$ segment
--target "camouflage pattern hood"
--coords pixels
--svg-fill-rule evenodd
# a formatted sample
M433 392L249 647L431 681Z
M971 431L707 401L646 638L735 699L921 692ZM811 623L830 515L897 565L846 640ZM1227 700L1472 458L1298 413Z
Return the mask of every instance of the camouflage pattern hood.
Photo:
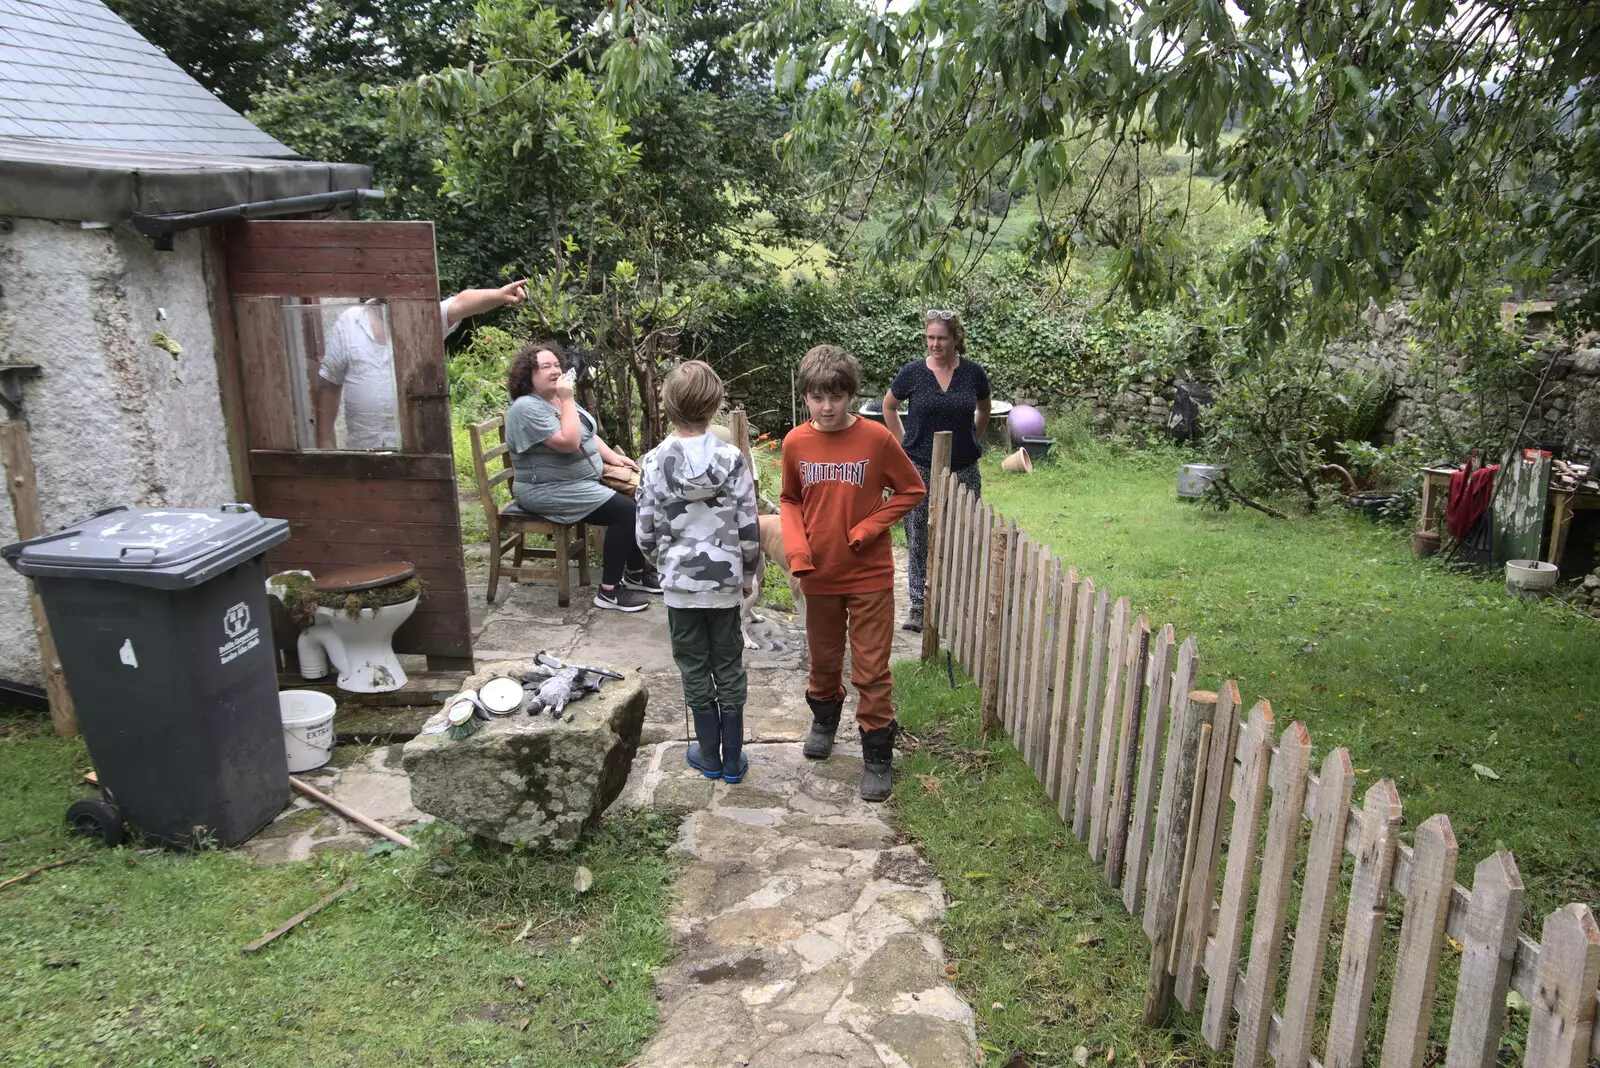
M742 589L759 581L760 552L754 481L742 454L734 447L708 434L687 438L671 436L644 458L638 497L637 537L640 549L660 573L666 605L679 608L729 608L738 606Z

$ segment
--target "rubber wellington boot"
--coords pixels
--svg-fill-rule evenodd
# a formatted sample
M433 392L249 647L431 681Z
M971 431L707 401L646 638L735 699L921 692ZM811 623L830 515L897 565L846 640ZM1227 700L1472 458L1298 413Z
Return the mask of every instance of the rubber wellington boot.
M805 758L818 760L827 759L831 754L844 702L840 700L820 701L807 696L807 701L813 713L813 722L803 742L803 754Z
M892 787L892 759L894 739L899 725L892 721L888 726L861 731L861 740L864 768L860 786L860 795L863 800L877 802L885 801L890 795Z
M708 779L716 779L722 776L724 765L722 754L720 717L717 708L704 710L691 710L696 740L687 746L686 760L689 765L699 771Z
M720 728L722 763L721 779L728 784L736 784L742 781L748 769L749 762L742 752L744 721L743 707L722 709L720 713Z

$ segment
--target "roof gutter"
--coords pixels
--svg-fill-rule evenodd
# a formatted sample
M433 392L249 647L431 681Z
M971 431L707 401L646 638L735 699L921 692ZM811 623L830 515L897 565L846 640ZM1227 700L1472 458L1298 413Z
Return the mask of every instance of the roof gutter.
M320 211L342 206L355 205L363 201L384 199L385 193L379 189L358 188L254 202L190 213L162 214L132 213L131 223L139 233L152 239L158 251L171 251L174 246L174 236L177 232L243 220L269 218Z

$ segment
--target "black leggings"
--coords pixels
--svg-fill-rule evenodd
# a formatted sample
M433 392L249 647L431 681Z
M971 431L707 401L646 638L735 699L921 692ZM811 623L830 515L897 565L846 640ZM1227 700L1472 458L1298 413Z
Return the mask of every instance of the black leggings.
M583 522L606 527L602 563L602 586L614 586L621 580L625 563L628 570L637 571L644 569L645 561L636 543L636 506L633 499L623 494L613 491L612 498L584 517Z

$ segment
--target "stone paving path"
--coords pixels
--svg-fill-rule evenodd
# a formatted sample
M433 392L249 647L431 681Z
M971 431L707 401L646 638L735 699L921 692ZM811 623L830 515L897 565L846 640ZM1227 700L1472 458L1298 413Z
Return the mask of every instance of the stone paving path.
M591 606L592 590L574 588L571 606L559 608L552 585L502 586L497 606L486 605L481 585L469 589L478 660L522 658L543 648L565 659L638 670L651 689L642 745L619 807L646 807L684 815L677 847L685 863L669 913L675 936L675 957L655 978L663 1025L634 1064L642 1068L958 1068L978 1063L972 1013L946 980L938 927L946 908L943 890L932 868L888 827L883 808L859 801L860 752L853 726L842 726L836 754L826 762L805 761L797 745L811 719L804 701L805 640L796 622L775 614L761 631L765 649L745 656L751 685L745 720L751 773L736 787L705 779L684 764L685 713L661 604L637 615L601 611ZM415 819L395 746L381 746L308 778L384 822L402 828ZM313 850L363 848L370 837L299 800L248 849L265 863L301 859ZM917 655L920 637L897 629L895 658Z

